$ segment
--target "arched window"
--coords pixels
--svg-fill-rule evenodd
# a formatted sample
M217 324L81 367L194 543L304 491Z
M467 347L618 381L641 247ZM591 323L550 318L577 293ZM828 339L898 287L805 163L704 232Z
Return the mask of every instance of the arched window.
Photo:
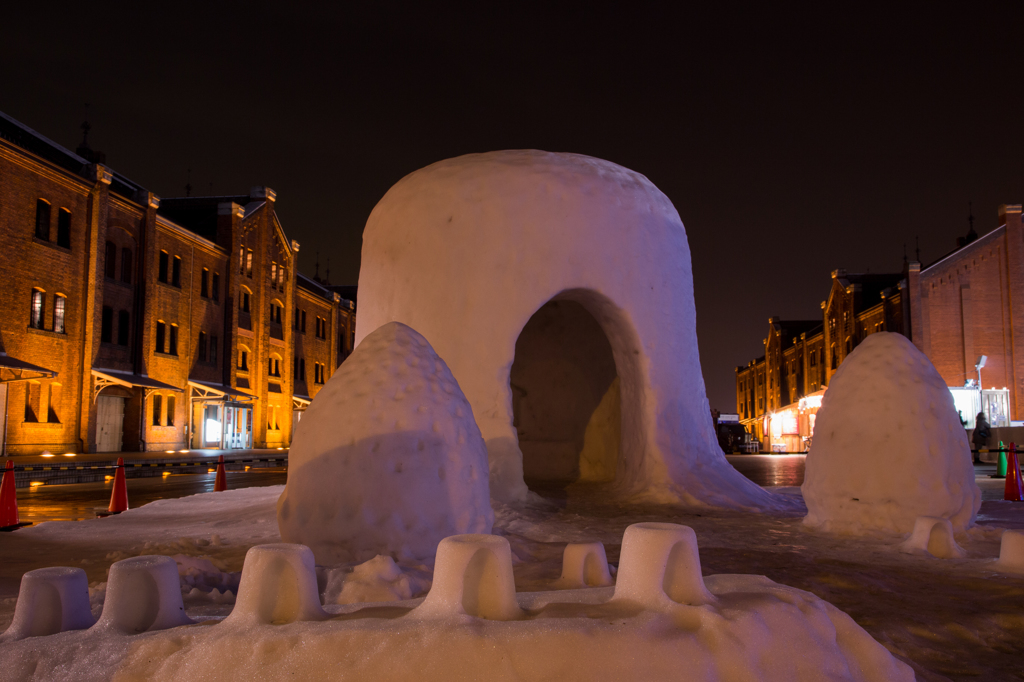
M180 288L181 286L181 265L182 261L179 256L174 256L172 266L171 285Z
M51 207L49 203L43 199L37 199L35 230L35 237L42 240L48 241L50 232L50 217Z
M178 355L178 327L175 323L170 325L169 345L168 354L173 355Z
M168 283L169 255L166 251L161 251L159 255L158 270L158 280L164 283Z
M44 291L38 288L33 288L31 299L30 326L36 329L44 329L44 318L45 296Z
M124 283L131 284L132 280L132 271L133 253L131 249L125 246L122 250L121 281Z
M66 320L66 296L58 293L54 299L53 324L53 331L56 333L66 333L65 318Z
M162 395L158 394L153 394L152 417L152 422L153 426L160 426L162 413L163 401Z
M831 363L831 369L836 371L837 367L837 362L836 347L834 343L830 345Z
M121 310L118 314L118 330L117 335L118 339L117 344L123 346L129 346L130 326L130 313L126 310Z
M106 278L114 279L116 275L116 259L117 247L113 242L107 241L105 245L105 255L104 270Z
M62 394L62 384L53 381L49 386L48 422L53 423L60 423L61 402Z
M155 333L155 351L161 353L165 352L165 345L166 325L163 320L158 320L156 326Z
M101 316L101 342L110 343L113 341L113 309L109 306L103 306Z
M250 311L250 291L246 288L242 286L240 293L240 309L242 312L249 313Z
M24 422L36 422L40 421L41 411L41 383L37 381L29 381L26 385L26 398L24 416Z
M248 365L249 349L244 346L240 346L239 349L238 362L237 369L243 371L248 371Z
M71 212L65 208L61 208L58 213L57 241L57 245L69 249L71 248Z
M167 400L166 415L165 426L174 426L175 412L175 406L176 400L174 395L167 395Z

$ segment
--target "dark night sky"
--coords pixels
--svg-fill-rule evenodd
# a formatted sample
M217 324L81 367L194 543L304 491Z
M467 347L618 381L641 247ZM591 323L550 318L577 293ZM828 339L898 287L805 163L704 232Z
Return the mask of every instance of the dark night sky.
M70 10L46 5L5 8L0 34L0 110L73 150L79 142L85 102L90 102L91 145L106 152L109 165L163 197L183 195L189 167L195 194L243 193L257 183L274 187L286 232L302 244L301 269L311 275L317 249L322 269L329 255L332 283L357 282L362 227L375 202L402 176L437 160L470 152L529 147L603 157L644 174L669 196L683 218L692 251L702 365L712 406L734 410L733 368L758 354L769 316L818 319L832 269L898 271L906 242L912 255L916 235L925 264L949 250L967 227L967 201L973 200L979 233L994 228L998 204L1024 202L1020 13L935 14L935 4L906 6L902 14L826 11L754 13L734 5L662 15L627 2L614 11L578 3L573 10L490 4L467 11L416 9L378 1L368 10L250 2L219 12L214 5L80 3Z

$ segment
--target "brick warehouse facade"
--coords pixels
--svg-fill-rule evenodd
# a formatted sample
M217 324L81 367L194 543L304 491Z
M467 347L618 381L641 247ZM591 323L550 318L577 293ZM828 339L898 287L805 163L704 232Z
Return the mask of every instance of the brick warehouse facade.
M0 373L7 453L136 451L196 448L286 447L290 442L294 420L352 349L355 303L297 272L298 243L287 238L276 213L274 190L259 186L242 196L192 197L163 200L102 164L66 150L0 113L0 266L10 282L0 296Z
M781 437L787 448L798 449L796 433L807 434L812 430L815 400L801 400L819 396L842 361L866 336L877 331L894 331L906 335L932 362L950 387L963 387L967 381L979 377L975 366L982 355L988 356L981 381L984 388L1008 389L1008 419L1017 420L1024 402L1024 236L1020 205L1000 206L997 228L979 238L972 228L958 243L957 248L924 268L917 262L906 263L902 273L871 275L833 271L830 295L822 304L822 320L811 322L787 322L772 318L764 345L766 354L736 369L737 407L741 420L762 444L770 440L766 419L787 407L798 417ZM973 414L964 415L973 425Z

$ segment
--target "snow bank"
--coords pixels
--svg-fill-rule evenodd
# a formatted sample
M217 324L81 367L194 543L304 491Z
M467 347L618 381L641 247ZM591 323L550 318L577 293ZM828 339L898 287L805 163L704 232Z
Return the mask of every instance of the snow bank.
M551 302L582 306L606 337L618 379L608 400L620 403L621 422L609 419L599 394L592 402L600 414L587 435L587 456L578 469L593 478L613 475L620 495L640 495L649 500L752 509L786 505L736 472L724 459L715 437L698 356L691 264L686 232L672 203L646 177L612 163L581 155L524 150L468 155L439 162L406 176L388 191L371 213L364 231L359 284L360 302L357 343L382 324L399 320L423 333L447 362L470 402L488 450L492 496L503 501L527 499L519 437L515 425L510 375L520 334L537 311ZM579 404L568 399L551 409L557 421ZM534 372L540 383L529 395L543 393L545 372ZM596 349L589 346L577 349L585 355Z
M872 532L911 533L919 516L947 518L957 533L973 525L982 499L975 481L970 449L949 390L933 365L910 341L900 334L880 332L868 336L842 364L830 383L817 416L812 446L807 458L802 493L808 509L805 523L825 530L856 534Z
M371 558L381 553L407 559L432 557L439 542L448 535L490 531L494 520L489 500L486 450L470 406L448 368L419 333L401 323L389 323L364 338L309 406L296 431L290 451L287 484L278 504L278 523L283 541L308 545L321 565Z

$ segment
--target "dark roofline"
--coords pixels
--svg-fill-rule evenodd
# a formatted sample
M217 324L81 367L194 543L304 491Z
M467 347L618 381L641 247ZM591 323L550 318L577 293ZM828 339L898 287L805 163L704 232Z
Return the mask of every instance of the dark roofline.
M91 165L90 161L67 149L4 113L0 111L0 138L77 176L83 177L83 171ZM112 169L105 164L100 164L113 174L110 190L134 202L137 194L145 188Z

